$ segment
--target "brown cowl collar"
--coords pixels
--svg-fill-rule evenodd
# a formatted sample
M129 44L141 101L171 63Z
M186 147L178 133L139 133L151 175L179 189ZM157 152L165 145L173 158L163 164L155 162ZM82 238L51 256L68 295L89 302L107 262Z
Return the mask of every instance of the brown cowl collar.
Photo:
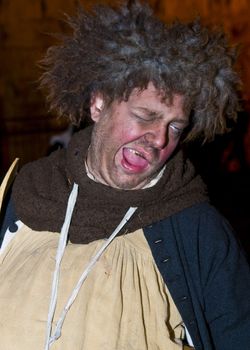
M55 152L48 157L38 160L23 167L14 184L13 191L13 198L18 218L31 228L40 231L44 230L60 232L64 219L68 197L74 182L79 185L79 191L70 229L70 240L74 243L86 243L109 236L114 229L119 223L130 206L138 207L137 211L121 233L133 231L174 214L197 203L207 200L206 189L200 177L196 175L193 166L189 161L184 159L181 150L168 162L163 176L156 185L148 189L130 190L119 190L95 182L87 177L84 163L91 136L91 128L88 128L74 135L67 150L60 150Z

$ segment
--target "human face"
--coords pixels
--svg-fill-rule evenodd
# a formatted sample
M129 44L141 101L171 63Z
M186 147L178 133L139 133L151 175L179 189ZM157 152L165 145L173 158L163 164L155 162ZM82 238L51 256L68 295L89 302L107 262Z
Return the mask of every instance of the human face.
M91 117L95 123L87 158L87 163L90 171L97 181L115 188L124 189L139 189L144 187L156 174L163 166L174 151L178 144L181 135L188 122L188 116L184 114L183 105L183 96L175 94L173 98L172 105L163 100L161 94L151 82L145 90L134 89L127 101L114 101L108 109L103 108L104 102L101 96L97 94L92 100L91 109Z

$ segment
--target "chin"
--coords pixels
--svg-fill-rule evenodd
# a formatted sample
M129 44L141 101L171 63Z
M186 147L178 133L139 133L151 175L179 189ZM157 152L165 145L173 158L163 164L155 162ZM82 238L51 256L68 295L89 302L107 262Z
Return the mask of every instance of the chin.
M144 180L140 181L125 181L121 183L117 184L120 189L129 190L140 189L145 186L146 182L147 181Z

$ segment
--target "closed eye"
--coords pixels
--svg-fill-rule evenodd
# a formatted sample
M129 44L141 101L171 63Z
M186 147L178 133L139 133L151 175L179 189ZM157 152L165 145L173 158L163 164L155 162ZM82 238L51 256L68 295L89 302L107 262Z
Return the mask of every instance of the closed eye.
M133 113L133 117L139 120L139 121L148 122L152 122L155 118L145 115L141 115Z
M180 127L175 124L170 124L169 126L173 132L176 136L181 136L182 132L183 134L184 128L182 127Z

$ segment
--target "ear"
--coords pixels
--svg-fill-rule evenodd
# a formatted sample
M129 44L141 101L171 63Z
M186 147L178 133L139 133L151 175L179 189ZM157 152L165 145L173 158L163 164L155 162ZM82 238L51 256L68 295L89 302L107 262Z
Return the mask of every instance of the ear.
M101 116L101 113L104 107L104 100L103 95L99 93L95 93L91 98L91 102L90 109L91 118L94 122L98 122Z

